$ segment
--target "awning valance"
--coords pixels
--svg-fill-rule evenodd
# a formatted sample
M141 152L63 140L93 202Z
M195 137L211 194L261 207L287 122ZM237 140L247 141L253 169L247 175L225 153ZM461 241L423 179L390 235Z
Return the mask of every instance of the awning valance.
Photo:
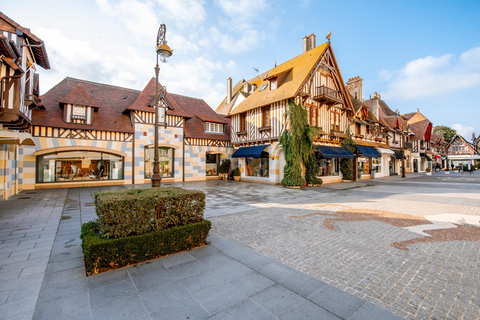
M376 158L381 157L381 155L374 147L362 146L357 145L357 149L363 156L369 158L367 157Z
M420 153L420 156L423 157L428 161L432 161L432 159L425 153Z
M393 150L384 148L376 148L380 153L384 154L388 154L393 155L395 154Z
M341 147L327 146L317 145L318 150L321 154L323 158L354 158L355 156L348 149Z
M232 156L232 158L244 158L248 157L257 158L261 158L265 157L265 158L269 156L268 152L264 151L267 146L270 146L268 145L256 145L258 146L241 147L234 152Z

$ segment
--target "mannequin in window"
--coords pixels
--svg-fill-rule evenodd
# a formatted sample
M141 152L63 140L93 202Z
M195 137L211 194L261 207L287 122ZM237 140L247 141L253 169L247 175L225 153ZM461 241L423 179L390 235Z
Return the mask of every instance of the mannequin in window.
M97 179L101 179L102 175L103 177L103 171L104 173L105 167L103 161L100 161L97 166L98 166L98 170Z
M75 179L77 177L79 170L77 166L72 164L71 167L72 173L72 177L69 179L71 180Z

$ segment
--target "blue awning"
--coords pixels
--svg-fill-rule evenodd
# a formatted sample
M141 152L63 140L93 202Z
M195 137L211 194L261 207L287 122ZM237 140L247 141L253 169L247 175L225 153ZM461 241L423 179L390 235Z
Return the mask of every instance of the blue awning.
M321 154L323 158L354 158L355 156L347 149L342 147L338 147L328 146L317 145L318 150Z
M362 146L357 145L357 148L359 152L363 154L363 156L369 158L367 157L376 158L382 157L381 155L374 147Z
M423 157L428 161L432 161L432 159L425 153L420 153L420 156Z
M270 146L268 145L256 145L258 146L241 147L234 152L232 156L232 158L245 158L249 157L256 158L261 158L265 157L265 158L269 156L269 153L264 151L266 147Z

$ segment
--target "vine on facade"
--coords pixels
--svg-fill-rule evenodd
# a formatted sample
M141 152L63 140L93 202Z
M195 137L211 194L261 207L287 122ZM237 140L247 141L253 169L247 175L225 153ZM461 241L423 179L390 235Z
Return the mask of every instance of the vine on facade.
M321 179L316 178L318 171L318 166L315 160L315 156L313 139L317 135L319 131L317 127L312 127L308 125L308 118L306 110L300 105L289 99L289 107L286 115L289 124L289 128L285 130L280 139L280 142L283 147L286 164L284 168L284 177L281 182L284 186L302 186L307 183L317 184L321 184ZM306 167L306 176L307 180L302 176L302 160Z

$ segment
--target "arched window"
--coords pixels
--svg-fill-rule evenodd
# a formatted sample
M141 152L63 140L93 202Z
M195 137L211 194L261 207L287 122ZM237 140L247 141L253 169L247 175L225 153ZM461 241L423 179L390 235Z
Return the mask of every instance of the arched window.
M101 152L87 151L81 151L66 151L40 155L36 159L36 183L57 182L64 182L88 180L122 180L124 176L124 157L117 155Z

